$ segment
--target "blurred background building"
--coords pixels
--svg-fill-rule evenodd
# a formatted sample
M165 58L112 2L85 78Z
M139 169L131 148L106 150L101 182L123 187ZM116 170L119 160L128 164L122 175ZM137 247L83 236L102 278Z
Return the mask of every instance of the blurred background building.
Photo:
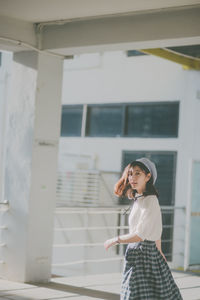
M48 16L28 14L22 18L20 11L4 6L1 20L8 32L6 37L4 30L0 29L1 62L0 71L0 140L1 150L0 163L1 217L0 272L2 277L22 281L46 281L53 274L65 276L117 272L122 271L124 246L120 245L105 252L102 244L107 238L128 232L127 216L123 213L129 204L128 200L117 198L113 192L114 185L129 162L145 155L156 163L158 173L157 186L162 213L163 223L162 248L172 268L199 269L200 259L199 227L200 223L200 140L199 136L200 84L199 3L186 3L180 7L177 1L166 7L145 7L128 7L128 0L123 10L118 4L119 12L113 10L114 16L103 16L101 11L94 18L81 15L82 11L76 10L77 15L65 16L68 21L54 22L58 18L51 9Z

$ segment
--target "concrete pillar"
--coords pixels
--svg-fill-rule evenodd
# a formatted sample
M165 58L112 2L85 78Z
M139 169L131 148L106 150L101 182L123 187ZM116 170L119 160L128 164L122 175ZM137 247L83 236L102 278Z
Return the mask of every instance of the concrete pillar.
M2 238L6 245L2 250L2 257L5 263L0 269L0 276L12 280L24 282L45 282L49 280L51 276L51 267L53 232L55 203L56 199L56 179L58 146L60 131L61 101L61 94L63 70L63 62L60 58L43 54L37 54L33 52L28 53L14 54L12 77L8 108L9 119L7 131L7 145L5 179L5 196L9 203L10 209L3 215L3 223L9 228L4 233Z
M5 143L5 131L7 120L6 121L7 113L6 115L7 107L7 95L9 88L8 84L10 75L10 70L12 62L12 54L8 52L1 52L0 71L0 203L4 202L4 196L3 198L4 190L3 192L4 184L4 173L5 167L4 169Z

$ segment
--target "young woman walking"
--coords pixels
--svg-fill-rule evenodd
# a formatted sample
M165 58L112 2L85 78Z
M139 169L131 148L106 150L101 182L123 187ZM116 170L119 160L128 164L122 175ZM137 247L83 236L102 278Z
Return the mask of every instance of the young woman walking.
M125 169L120 179L115 186L115 194L119 196L126 196L130 199L133 199L133 203L129 218L129 233L108 240L103 244L106 250L117 244L128 244L125 254L125 262L122 281L121 294L121 300L156 300L160 299L171 300L178 300L183 299L171 273L171 272L161 248L162 220L160 206L158 200L158 194L154 186L157 176L157 171L154 163L146 158L141 158L130 163Z

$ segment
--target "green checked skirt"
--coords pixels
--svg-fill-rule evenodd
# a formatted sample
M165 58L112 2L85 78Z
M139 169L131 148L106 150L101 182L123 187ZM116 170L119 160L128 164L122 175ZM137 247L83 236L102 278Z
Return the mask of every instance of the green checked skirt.
M121 300L156 300L160 299L171 300L178 300L183 299L177 286L173 278L170 268L158 249L157 249L155 241L144 240L144 241L129 244L126 250L125 255L125 264L123 274L121 290Z

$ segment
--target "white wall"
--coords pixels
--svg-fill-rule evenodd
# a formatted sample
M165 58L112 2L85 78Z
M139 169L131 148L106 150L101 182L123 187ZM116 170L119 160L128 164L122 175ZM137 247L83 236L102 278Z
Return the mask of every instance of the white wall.
M63 85L63 104L106 103L152 101L167 101L182 100L184 95L184 87L187 80L187 72L183 71L182 67L174 63L152 56L128 57L122 52L110 52L103 55L94 55L90 61L89 55L85 55L85 59L89 62L84 64L82 69L77 70L74 62L74 71L71 64L66 60ZM83 139L74 137L72 138L61 138L60 145L60 152L65 151L78 154L85 153L98 153L98 169L106 170L119 171L121 164L121 151L125 149L128 150L139 150L143 149L160 150L174 150L179 148L179 139L155 139L133 138L94 138L87 137ZM180 136L183 130L180 123ZM106 148L111 151L101 151ZM112 159L109 158L112 152ZM96 58L96 68L94 61ZM112 149L115 149L114 154Z
M63 104L111 103L155 101L180 101L180 109L179 134L178 138L159 139L129 138L94 138L86 137L60 138L60 146L59 151L60 157L65 153L70 153L80 155L86 155L97 156L96 165L96 169L107 171L120 171L121 167L122 150L150 150L177 151L178 155L177 164L175 201L177 206L185 206L190 199L190 168L192 159L200 160L200 142L199 138L200 126L199 110L200 106L199 85L200 87L200 72L196 71L183 70L181 66L165 60L151 56L131 57L126 57L125 53L121 52L108 52L110 53L99 54L83 55L72 61L66 61L65 65L63 85ZM183 252L185 239L185 213L179 209L175 215L174 246L174 266L183 266L183 255L177 254ZM6 80L7 73L0 69L0 84L2 88L0 94L1 107L5 104L3 96L5 92ZM3 131L1 126L0 143L3 146ZM13 106L18 111L20 107L14 105L14 101ZM2 153L0 159L0 171L2 162ZM15 143L15 147L20 146ZM2 110L1 115L3 121ZM70 252L66 252L68 256Z
M65 61L63 89L63 103L76 103L113 102L119 102L169 100L173 100L182 97L182 84L187 72L179 65L157 57L151 56L127 57L125 52L108 52L104 54L92 54L90 59L90 55L85 55L81 58L77 59L77 64L82 65L82 68L76 67L75 63ZM87 62L83 63L83 58Z

